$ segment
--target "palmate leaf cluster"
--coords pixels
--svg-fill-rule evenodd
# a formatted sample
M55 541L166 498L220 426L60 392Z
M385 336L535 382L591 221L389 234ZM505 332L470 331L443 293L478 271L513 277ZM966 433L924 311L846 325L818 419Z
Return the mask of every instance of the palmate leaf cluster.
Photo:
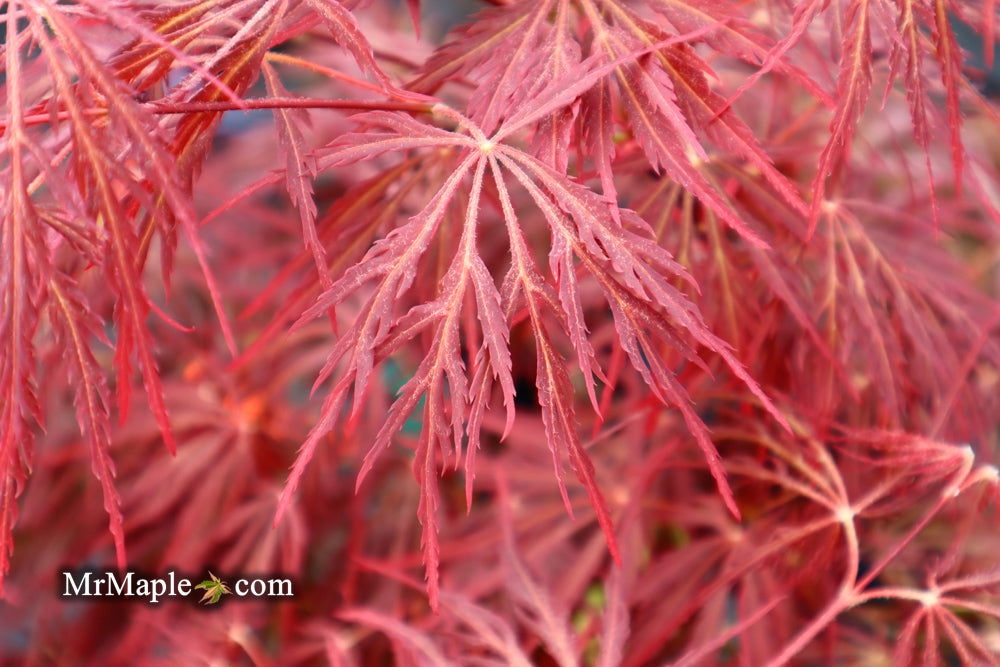
M708 0L497 0L443 37L429 5L341 0L179 0L172 2L18 0L4 4L0 267L0 584L12 625L44 619L11 654L111 661L170 652L181 660L248 659L254 663L415 664L817 664L839 656L862 664L1000 661L996 504L1000 395L1000 147L993 139L1000 118L955 30L971 25L991 66L997 13L992 0L844 0L741 4ZM107 643L100 606L78 614L29 592L79 554L112 566L290 574L299 580L295 601L227 604L207 621L192 607L136 611Z

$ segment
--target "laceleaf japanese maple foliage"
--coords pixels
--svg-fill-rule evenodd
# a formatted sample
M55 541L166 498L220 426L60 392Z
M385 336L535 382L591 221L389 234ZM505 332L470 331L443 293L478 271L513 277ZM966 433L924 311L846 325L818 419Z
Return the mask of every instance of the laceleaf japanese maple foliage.
M34 663L470 664L565 665L997 664L1000 655L997 443L1000 436L1000 108L982 92L993 61L996 8L991 0L736 2L705 0L494 0L446 32L439 3L331 0L179 0L171 2L21 0L4 4L0 297L0 607L4 659ZM198 581L233 581L244 574L292 577L294 598L249 600L222 594L215 605L60 600L59 571L89 567L188 572Z

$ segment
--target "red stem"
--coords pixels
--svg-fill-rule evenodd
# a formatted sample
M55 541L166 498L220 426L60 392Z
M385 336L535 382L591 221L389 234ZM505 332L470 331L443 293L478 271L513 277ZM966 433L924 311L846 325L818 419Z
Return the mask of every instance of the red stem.
M246 109L305 108L321 108L363 110L390 110L420 112L430 112L432 104L423 102L380 101L346 100L333 100L309 98L265 98L261 99L247 99L242 101ZM234 102L224 100L211 102L161 103L154 103L150 105L153 113L160 114L214 112L240 109Z
M297 108L321 108L355 110L380 110L421 112L426 113L431 111L432 104L420 102L344 100L336 100L305 98L260 98L242 100L243 110L256 109ZM180 113L195 113L218 112L237 110L241 108L236 102L227 100L222 101L174 103L151 102L144 105L154 114L160 115ZM26 126L44 124L50 122L53 116L49 113L24 115L23 121ZM107 113L107 109L86 109L83 113L87 115L100 116ZM64 110L54 116L59 120L66 120L69 116ZM0 120L0 134L6 132L8 123Z

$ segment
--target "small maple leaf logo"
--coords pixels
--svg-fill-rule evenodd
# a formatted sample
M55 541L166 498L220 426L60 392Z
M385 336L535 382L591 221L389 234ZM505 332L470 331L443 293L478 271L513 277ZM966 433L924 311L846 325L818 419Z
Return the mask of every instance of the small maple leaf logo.
M214 604L218 602L224 594L231 594L229 587L217 577L209 571L210 579L201 582L195 586L195 589L205 589L205 592L200 602L207 604Z

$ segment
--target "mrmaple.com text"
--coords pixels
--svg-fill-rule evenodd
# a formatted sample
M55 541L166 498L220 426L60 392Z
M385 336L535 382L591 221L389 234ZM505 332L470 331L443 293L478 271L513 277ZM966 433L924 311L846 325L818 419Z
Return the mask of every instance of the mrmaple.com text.
M109 571L63 571L60 595L67 598L109 598L134 599L155 604L166 598L184 598L190 596L195 589L195 581L171 571L159 578L152 578L129 571L125 572ZM237 578L231 590L238 597L290 597L294 595L293 582L286 578Z

